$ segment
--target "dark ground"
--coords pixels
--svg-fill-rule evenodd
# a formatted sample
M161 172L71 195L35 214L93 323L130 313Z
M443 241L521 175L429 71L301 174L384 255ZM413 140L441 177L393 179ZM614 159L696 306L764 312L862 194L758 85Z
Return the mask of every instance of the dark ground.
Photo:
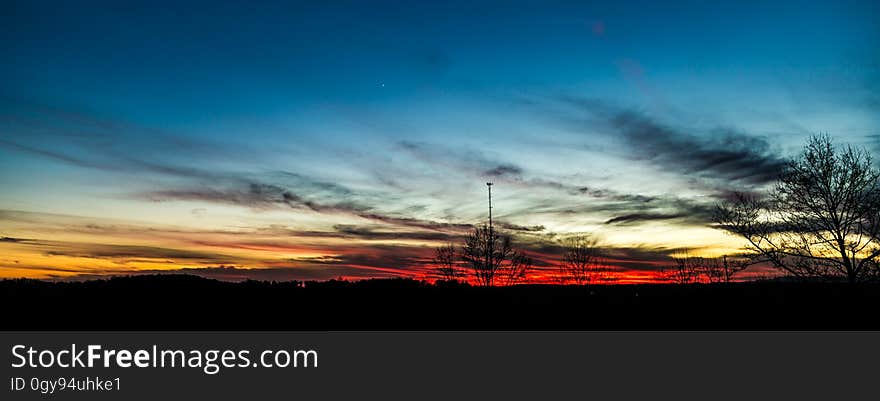
M231 283L180 275L154 275L79 282L51 282L31 280L0 280L0 301L3 311L1 328L5 330L457 330L504 329L538 330L613 329L662 330L879 329L880 285L851 285L843 283L805 283L761 282L728 284L568 286L530 285L502 288L480 288L457 284L432 285L405 279L292 283L249 282Z

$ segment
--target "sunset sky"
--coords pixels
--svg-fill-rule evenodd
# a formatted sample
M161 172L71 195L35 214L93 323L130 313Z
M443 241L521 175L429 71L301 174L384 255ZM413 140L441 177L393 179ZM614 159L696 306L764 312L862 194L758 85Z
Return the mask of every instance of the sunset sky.
M314 4L174 3L13 1L0 14L0 74L0 277L79 278L182 268L220 279L326 279L424 275L435 246L459 242L472 225L486 222L486 181L492 181L496 223L538 262L533 280L548 280L560 256L559 240L577 232L600 237L611 267L622 282L651 280L676 251L711 256L737 252L742 242L709 226L712 206L736 190L761 191L811 134L825 132L842 141L880 151L880 7L876 1L672 2L435 2L309 2Z

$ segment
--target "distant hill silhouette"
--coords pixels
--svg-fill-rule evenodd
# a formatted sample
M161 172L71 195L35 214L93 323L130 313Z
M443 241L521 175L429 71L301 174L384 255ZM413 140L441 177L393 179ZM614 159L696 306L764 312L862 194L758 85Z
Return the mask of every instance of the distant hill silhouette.
M377 279L360 281L292 282L225 282L188 275L149 275L76 282L55 282L20 279L0 281L0 298L4 309L2 330L52 329L131 330L322 330L585 329L663 329L880 329L875 313L880 302L880 284L760 282L723 284L574 286L540 285L482 288L456 283L431 284L407 279Z

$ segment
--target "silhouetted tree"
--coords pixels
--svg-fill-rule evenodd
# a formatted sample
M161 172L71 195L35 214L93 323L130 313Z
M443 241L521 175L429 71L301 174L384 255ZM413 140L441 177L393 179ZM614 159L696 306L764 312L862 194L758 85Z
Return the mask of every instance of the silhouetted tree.
M877 259L880 254L880 181L880 172L874 167L867 151L848 146L840 150L834 146L829 136L823 135L812 137L800 156L790 162L780 176L779 181L766 198L740 193L736 194L735 199L718 206L714 219L719 227L746 239L757 261L767 262L787 273L801 278L845 278L852 283L876 277Z
M456 254L455 247L452 243L435 248L435 253L434 262L436 265L436 272L442 280L448 281L452 281L463 275L456 265Z
M730 283L735 275L739 272L746 269L750 265L750 261L747 259L731 257L725 255L719 258L707 258L703 260L701 271L707 282L712 283Z
M701 258L691 256L688 250L684 250L683 252L673 257L673 263L670 270L667 273L666 278L670 281L677 284L687 284L699 281L701 273L702 267L704 264Z
M684 284L699 282L714 283L731 282L735 274L747 268L750 264L749 259L737 258L729 257L725 255L719 258L712 258L698 257L690 255L689 251L686 250L681 253L673 257L673 264L672 269L667 272L666 278L670 281L675 283Z
M525 280L533 265L532 259L520 252L515 252L508 266L505 267L500 270L501 285L509 286L517 284Z
M525 277L526 271L531 264L530 259L520 252L516 251L512 248L510 236L500 235L488 225L484 225L475 228L465 239L465 244L462 249L462 259L471 265L477 284L484 286L491 286L496 284L496 277L503 276L518 281Z
M563 277L573 282L578 285L588 284L599 280L602 270L600 263L600 259L598 241L593 237L586 235L580 235L566 239L564 242L563 264L560 266Z

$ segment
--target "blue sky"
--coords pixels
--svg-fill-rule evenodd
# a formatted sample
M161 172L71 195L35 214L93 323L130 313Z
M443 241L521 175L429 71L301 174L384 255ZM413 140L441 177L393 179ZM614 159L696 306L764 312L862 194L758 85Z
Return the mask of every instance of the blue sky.
M536 250L564 235L586 231L598 234L612 247L654 251L657 258L684 246L716 253L736 250L736 241L706 226L706 209L733 190L761 190L775 171L812 133L828 132L840 141L877 149L880 122L880 27L876 2L541 2L334 2L296 3L12 2L2 16L0 106L0 208L9 212L64 215L71 226L125 226L137 232L90 232L89 237L68 238L66 243L141 245L178 249L201 247L190 239L232 230L250 242L281 242L292 249L277 254L231 258L231 263L244 267L309 267L295 256L305 247L309 257L333 258L353 272L342 256L388 247L428 248L448 238L423 234L427 230L458 238L461 227L482 221L484 181L496 180L499 217L512 227L541 229L512 231ZM359 227L356 249L289 236L266 236L266 227L349 234ZM7 225L6 237L47 239L56 235L41 218ZM167 233L182 228L196 232L185 241ZM419 262L415 256L391 267L405 271ZM169 234L151 236L136 230L138 226ZM214 266L211 258L182 267ZM38 245L16 252L42 252ZM401 235L374 235L377 230Z

